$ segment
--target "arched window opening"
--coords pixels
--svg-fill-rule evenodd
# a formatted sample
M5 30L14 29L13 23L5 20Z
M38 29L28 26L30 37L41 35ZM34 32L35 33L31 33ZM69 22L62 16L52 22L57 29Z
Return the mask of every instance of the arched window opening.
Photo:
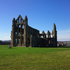
M19 25L19 29L21 26L22 25Z
M23 20L20 21L23 22Z
M19 20L17 20L17 23L19 23Z
M24 25L22 25L22 29L24 29Z
M43 38L43 36L40 36L40 38Z
M21 18L19 18L19 23L21 23Z
M20 33L21 32L17 33L20 34Z
M46 37L47 38L48 38L47 34Z
M19 44L20 42L20 38L18 42Z
M17 32L14 33L17 34Z
M15 39L16 43L17 45L17 39Z
M53 37L51 34L51 39Z

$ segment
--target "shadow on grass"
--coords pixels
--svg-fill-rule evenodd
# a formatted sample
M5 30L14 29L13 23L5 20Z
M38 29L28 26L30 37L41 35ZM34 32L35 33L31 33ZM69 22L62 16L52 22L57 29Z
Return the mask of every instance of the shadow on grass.
M70 48L70 46L57 46L53 47L49 46L51 47L47 46L49 47L36 47L37 48ZM34 48L35 48L35 47L34 47Z

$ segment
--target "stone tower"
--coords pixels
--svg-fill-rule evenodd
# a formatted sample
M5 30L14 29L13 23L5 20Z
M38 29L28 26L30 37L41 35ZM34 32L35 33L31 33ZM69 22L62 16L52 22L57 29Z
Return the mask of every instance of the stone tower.
M23 19L20 14L16 20L14 19L16 18L13 18L12 25L11 38L11 44L12 48L14 46L22 46L26 47L27 45L27 31L28 19L26 15L24 21Z
M11 46L15 46L15 24L16 22L14 17L12 21L12 26L11 37Z
M52 35L54 39L54 46L57 46L57 35L56 26L54 22L53 28Z
M26 48L27 44L27 30L28 20L27 16L25 16L24 23L24 45Z

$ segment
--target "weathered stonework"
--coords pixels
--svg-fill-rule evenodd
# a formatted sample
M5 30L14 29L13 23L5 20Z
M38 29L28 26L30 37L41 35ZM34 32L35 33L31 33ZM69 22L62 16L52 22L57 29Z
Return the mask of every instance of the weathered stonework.
M43 31L40 35L39 30L33 28L28 25L28 19L26 15L24 21L23 19L20 14L16 20L14 19L16 18L13 18L12 25L11 38L11 45L12 47L15 46L30 47L40 46L44 47L43 46L45 47L46 46L57 46L57 36L56 25L54 24L53 26L53 30L51 34L49 31L46 33ZM52 34L52 38L51 36Z

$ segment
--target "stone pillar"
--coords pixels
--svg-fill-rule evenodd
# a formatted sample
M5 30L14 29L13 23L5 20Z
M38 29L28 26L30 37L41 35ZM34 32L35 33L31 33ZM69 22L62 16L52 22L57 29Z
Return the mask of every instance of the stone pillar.
M19 25L17 25L17 46L19 43L19 39L18 35L19 33Z
M15 46L14 45L15 40L14 39L14 27L12 27L11 36L11 47Z
M26 43L27 45L26 40L27 39L26 36L27 36L26 31L26 27L27 27L25 23L24 28L24 45L26 48Z
M30 39L30 47L32 47L33 43L33 38L31 34Z
M28 20L27 16L25 16L24 23L24 47L27 47L27 32Z
M52 32L54 40L54 46L57 46L57 35L56 26L54 22L53 28L53 32Z
M46 34L44 34L43 38L46 39Z
M24 47L24 30L23 28L23 33L22 38L23 36L22 44ZM23 24L22 27L24 26Z
M11 47L15 46L15 21L16 23L15 18L13 18L12 25L11 37Z
M20 31L20 45L21 47L22 37L22 26L21 24Z
M21 47L22 45L22 24L21 26L21 30L20 28L21 32L21 37L20 42L21 40Z

